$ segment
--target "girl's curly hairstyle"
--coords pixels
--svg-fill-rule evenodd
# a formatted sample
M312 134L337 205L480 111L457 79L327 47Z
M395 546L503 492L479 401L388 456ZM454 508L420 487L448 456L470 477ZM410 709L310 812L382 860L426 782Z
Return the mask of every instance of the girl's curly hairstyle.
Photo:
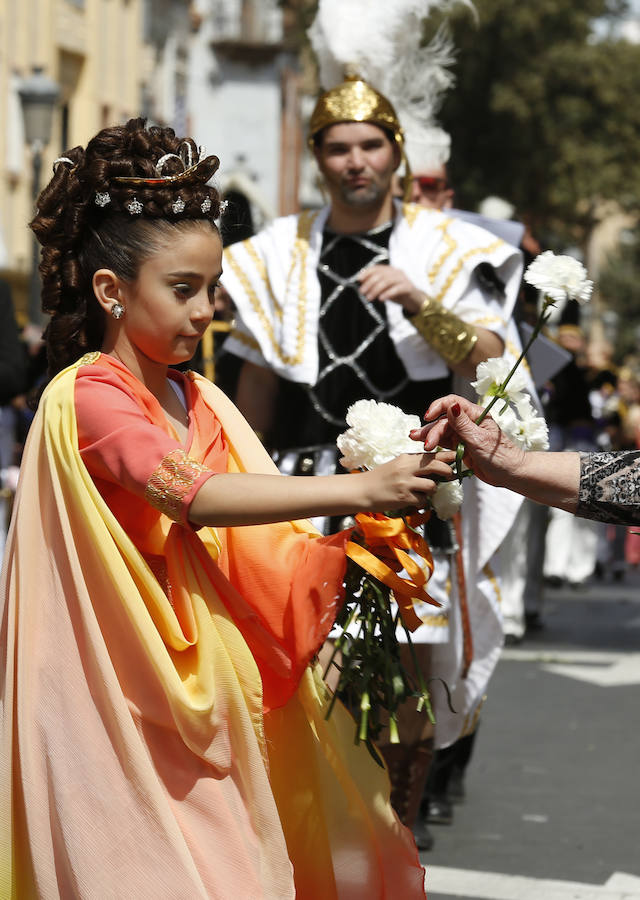
M101 349L105 324L104 313L93 294L92 277L99 268L109 268L126 281L134 280L143 261L159 249L171 235L199 219L208 222L215 231L221 209L219 192L206 184L219 166L216 156L200 160L194 140L177 138L172 128L146 127L145 119L135 118L123 125L103 129L84 148L75 147L54 164L54 176L38 197L37 212L30 226L43 248L40 268L43 283L42 307L51 317L45 336L51 376L89 351ZM149 180L145 183L123 180L139 178ZM183 176L174 182L169 176Z

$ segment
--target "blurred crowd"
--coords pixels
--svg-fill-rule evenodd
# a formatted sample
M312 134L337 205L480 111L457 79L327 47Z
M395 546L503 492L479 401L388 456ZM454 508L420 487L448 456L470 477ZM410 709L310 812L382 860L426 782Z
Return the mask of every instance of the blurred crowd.
M550 450L563 449L612 451L640 448L640 357L634 354L626 357L616 364L611 345L602 337L590 338L580 326L579 310L570 308L556 330L555 338L559 344L571 353L571 361L543 388L542 399L550 432ZM558 586L566 581L576 588L590 577L623 580L628 567L637 567L640 560L638 537L634 529L591 522L568 525L570 517L555 509L548 523L543 575L549 585Z

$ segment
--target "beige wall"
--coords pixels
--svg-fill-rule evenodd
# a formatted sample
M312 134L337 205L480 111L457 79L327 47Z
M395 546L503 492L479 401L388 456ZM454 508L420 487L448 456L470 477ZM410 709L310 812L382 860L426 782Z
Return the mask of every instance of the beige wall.
M86 141L104 125L123 121L141 112L142 84L150 78L154 63L154 50L143 42L143 0L0 0L0 225L8 257L1 273L13 282L16 308L25 310L26 284L31 263L31 237L26 225L31 215L32 164L29 150L24 145L10 101L10 86L12 74L24 77L30 74L33 66L40 65L61 87L60 99L56 110L51 141L44 151L42 181L49 177L53 160L68 148ZM67 140L63 139L63 106L66 110Z

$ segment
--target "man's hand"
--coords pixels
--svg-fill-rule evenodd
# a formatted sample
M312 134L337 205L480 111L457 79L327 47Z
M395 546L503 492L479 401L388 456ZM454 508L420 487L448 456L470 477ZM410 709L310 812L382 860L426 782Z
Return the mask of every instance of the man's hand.
M360 291L368 301L391 301L400 304L411 315L416 314L421 308L426 296L423 292L417 289L402 270L386 265L379 264L372 266L364 271L360 277Z

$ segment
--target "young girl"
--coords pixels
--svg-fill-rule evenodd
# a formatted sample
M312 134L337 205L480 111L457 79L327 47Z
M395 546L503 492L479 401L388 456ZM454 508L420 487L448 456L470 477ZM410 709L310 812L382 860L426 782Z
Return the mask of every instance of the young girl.
M52 375L28 437L3 580L2 658L4 681L0 782L0 895L10 897L192 900L196 898L329 898L423 897L423 874L411 836L390 810L387 778L362 748L353 747L353 722L339 705L326 721L327 690L310 663L329 631L342 598L346 533L322 539L301 517L419 506L450 468L428 456L404 456L367 474L283 479L229 399L201 377L167 368L190 358L209 322L221 265L218 192L207 184L218 164L214 156L200 159L194 142L177 140L172 130L135 121L105 130L55 163L53 179L40 196L32 227L42 245L43 306L51 316L47 337Z

